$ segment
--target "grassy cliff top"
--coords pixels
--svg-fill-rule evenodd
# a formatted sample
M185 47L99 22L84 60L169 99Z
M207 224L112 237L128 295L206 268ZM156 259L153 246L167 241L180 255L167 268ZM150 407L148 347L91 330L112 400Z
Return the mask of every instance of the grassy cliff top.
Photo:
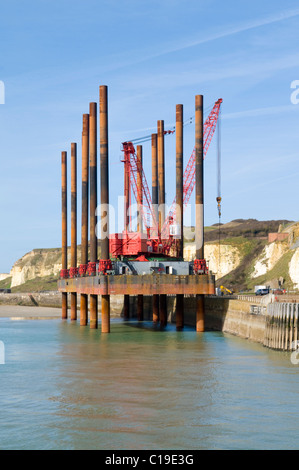
M288 264L294 251L295 244L299 242L299 223L286 220L281 220L259 221L255 219L236 219L228 223L219 225L217 224L205 227L205 244L218 244L220 235L220 243L237 248L241 257L241 262L239 266L221 279L221 284L232 287L236 290L244 289L245 290L252 289L255 284L263 284L268 280L281 276L285 279L287 284L291 286L291 282L288 272ZM41 249L35 249L25 255L14 264L16 271L22 269L26 270L31 267L39 268L36 271L37 277L11 289L14 292L36 292L46 290L57 290L58 274L49 275L52 269L46 269L61 264L61 248ZM290 243L290 249L282 258L273 269L260 278L251 279L251 275L254 264L263 249L267 244L267 238L269 233L278 231L292 233L293 237ZM194 234L194 227L184 227L185 245L193 244ZM0 281L0 289L9 288L11 284L11 277ZM78 265L80 262L80 245L78 245ZM42 272L48 275L38 275Z

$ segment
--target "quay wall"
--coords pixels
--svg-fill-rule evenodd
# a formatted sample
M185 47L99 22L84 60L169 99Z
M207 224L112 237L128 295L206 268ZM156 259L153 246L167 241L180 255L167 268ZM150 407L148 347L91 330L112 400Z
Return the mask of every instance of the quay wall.
M261 307L259 302L255 303L249 300L243 300L235 299L210 297L212 298L206 298L205 304L206 314L206 319L205 323L207 329L225 332L256 342L263 344L266 322L266 306Z
M205 324L206 330L220 331L259 343L272 349L285 350L290 350L299 339L299 303L279 302L270 297L266 298L238 296L234 297L230 296L205 296ZM61 292L54 291L52 292L28 293L0 293L0 304L13 305L61 308ZM184 307L185 325L195 326L195 296L186 296L184 300ZM123 295L111 296L111 317L123 317ZM175 323L176 295L169 295L167 299L168 322ZM144 320L152 320L152 296L144 296ZM137 297L130 296L130 318L137 318ZM101 304L99 295L99 317L101 309ZM78 310L80 307L80 296L78 296Z
M61 308L61 293L54 291L48 291L50 292L30 293L0 293L0 305L10 305L31 306L50 307L54 307Z
M62 296L60 292L56 291L44 291L46 292L32 293L0 293L0 305L11 305L47 307L58 308L62 308ZM118 295L111 297L111 312L112 316L121 316L123 309L123 296ZM77 295L77 306L80 310L80 295ZM99 309L101 304L99 295ZM70 298L69 300L69 309L70 307Z
M265 315L260 315L252 314L251 302L223 297L205 296L206 320L206 328L210 330L222 331L237 335L244 338L259 342L263 342L263 334L265 327ZM61 292L51 291L53 292L27 293L0 293L0 304L28 306L51 307L61 308ZM191 296L184 298L185 314L185 324L189 326L195 326L195 297ZM111 316L118 317L123 315L123 296L111 296ZM167 296L168 322L175 322L176 296ZM148 296L144 296L144 320L152 320L152 297ZM130 296L130 318L136 318L137 314L137 304L136 297ZM80 296L78 296L78 308L80 308ZM99 312L100 310L100 295L99 297Z

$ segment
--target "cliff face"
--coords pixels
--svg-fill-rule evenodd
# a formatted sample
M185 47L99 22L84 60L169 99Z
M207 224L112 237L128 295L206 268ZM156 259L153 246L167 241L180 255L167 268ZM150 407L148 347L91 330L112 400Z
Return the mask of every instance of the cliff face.
M261 255L257 259L254 264L254 270L250 277L255 278L265 274L272 269L279 260L289 249L288 243L278 242L274 242L265 246L265 247Z
M235 290L244 289L253 289L254 285L273 282L273 287L278 279L283 278L289 288L299 289L299 223L293 223L287 226L282 232L290 234L286 240L268 243L265 236L263 223L261 233L253 236L252 221L250 225L250 236L241 232L236 232L236 227L240 226L249 233L247 220L245 224L232 222L221 227L221 235L225 234L225 227L229 231L219 244L218 237L218 229L213 227L208 228L205 238L206 243L204 248L205 256L210 270L215 274L216 280L227 287ZM38 278L44 278L48 276L58 276L61 269L61 249L35 249L25 255L14 264L9 275L12 279L11 287L15 287ZM184 258L190 261L195 259L195 242L186 242L184 248ZM78 266L80 263L80 249L78 249ZM67 258L70 259L70 247Z
M37 277L43 277L51 275L57 275L61 269L61 249L43 249L39 250L33 250L25 255L14 264L9 275L12 277L11 287L18 286Z
M208 264L209 270L215 274L215 278L218 279L224 276L233 270L237 268L240 263L242 257L239 249L231 245L227 245L222 242L220 246L217 244L206 244L204 248L205 258ZM185 260L191 261L196 258L195 248L195 244L189 244L184 249L184 256Z
M289 267L289 272L290 276L295 288L298 289L299 289L299 248L297 248L294 253L290 262Z
M284 280L288 280L289 285L295 289L299 289L299 223L294 223L284 229L284 233L288 233L288 237L286 240L279 242L277 241L266 245L259 257L255 260L254 267L251 277L254 279L263 276L271 280L271 275L274 276L283 278Z
M205 244L204 253L210 269L214 274L218 283L237 290L253 290L256 284L265 284L275 288L281 285L290 290L299 288L299 223L280 224L275 228L279 235L283 233L284 237L275 237L282 240L269 243L266 236L267 232L265 222L256 224L252 221L239 222L235 221L220 227L220 232L223 237L220 242L206 241L217 238L217 231L211 227L205 234ZM195 259L195 247L192 243L184 247L185 259L191 260ZM273 223L269 223L269 231L274 229Z
M57 276L62 268L61 261L61 249L42 249L40 250L33 250L26 254L13 265L10 274L12 278L11 287L19 286L38 277L44 277L52 275ZM208 263L209 268L215 275L217 279L222 277L236 268L240 263L242 257L238 248L230 245L226 245L222 242L220 248L220 256L219 253L219 245L215 243L209 243L205 245L205 257ZM190 261L195 259L195 245L193 243L185 246L184 251L184 255L185 259ZM78 264L80 263L80 259L78 259ZM69 256L70 258L70 249Z

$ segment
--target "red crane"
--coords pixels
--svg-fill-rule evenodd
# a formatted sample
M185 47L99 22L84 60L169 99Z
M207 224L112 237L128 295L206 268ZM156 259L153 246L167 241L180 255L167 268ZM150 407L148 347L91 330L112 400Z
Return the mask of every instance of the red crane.
M218 117L219 119L220 108L223 101L222 99L218 99L215 103L209 115L204 123L204 158L205 158L217 125ZM195 185L195 148L194 148L183 175L183 197L184 211L188 204ZM164 250L167 255L174 244L174 241L173 237L169 236L169 226L176 223L176 197L175 197L168 215L162 228L161 239L168 240L164 245ZM218 208L221 200L221 198L218 205Z
M154 253L158 253L169 256L171 249L175 249L175 239L170 233L170 226L174 224L176 220L176 198L174 199L168 215L162 228L161 233L159 233L158 225L153 208L151 196L144 171L142 166L138 160L133 142L123 142L124 161L124 182L126 206L125 209L125 231L121 234L115 234L110 237L110 251L112 256L123 255L127 256L150 252ZM183 198L184 210L188 204L195 185L195 149L193 149L183 176ZM212 109L204 123L204 159L207 152L214 134L219 116L222 99L218 99L215 103ZM130 222L129 205L131 204L131 188L137 204L139 204L147 234L143 237L141 233L131 231ZM165 131L165 134L174 133L174 129L173 131ZM220 200L218 196L217 200L219 209Z

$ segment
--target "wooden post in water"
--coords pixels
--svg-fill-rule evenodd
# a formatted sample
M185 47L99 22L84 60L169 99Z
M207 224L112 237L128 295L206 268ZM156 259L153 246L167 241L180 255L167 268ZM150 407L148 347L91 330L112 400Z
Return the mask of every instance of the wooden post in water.
M272 348L273 342L273 323L274 309L274 305L271 305L271 314L269 320L269 338L268 347Z
M277 326L276 343L276 349L279 349L279 341L280 329L280 325L281 321L280 323L282 312L282 306L280 303L280 306L277 318Z
M276 310L274 309L272 314L271 327L271 348L274 349L275 330L275 320Z
M291 330L292 326L291 327L292 322L290 314L291 313L289 309L287 308L285 308L285 341L283 347L284 350L288 350L290 338L292 338L293 333L292 332Z
M268 305L268 333L267 346L270 347L271 347L272 333L272 325L273 309L273 305L272 303L269 307Z
M285 313L283 308L280 319L280 326L279 343L279 349L283 350L284 346L284 342L285 328Z
M288 311L285 311L285 317L284 336L284 340L282 349L285 350L289 349L288 348L289 338L290 337L289 334L290 333L289 328L289 316Z
M294 325L293 321L294 317L293 312L293 306L294 304L289 303L288 306L288 315L290 319L290 337L289 346L287 349L291 350L292 349L292 345L294 332Z
M295 304L294 305L294 343L297 347L298 337L298 316L299 304L297 303Z
M265 330L264 339L263 343L265 347L268 347L269 337L269 327L270 309L270 304L267 309L266 318L266 325Z
M273 349L276 349L277 345L277 324L278 310L277 308L274 312L273 321L274 319L273 330ZM279 305L278 306L279 308Z
M271 348L274 349L275 349L275 343L276 325L276 321L277 309L274 309L272 317L272 335Z
M281 339L282 321L283 308L283 306L280 310L278 320L278 337L277 348L279 351L280 347Z

